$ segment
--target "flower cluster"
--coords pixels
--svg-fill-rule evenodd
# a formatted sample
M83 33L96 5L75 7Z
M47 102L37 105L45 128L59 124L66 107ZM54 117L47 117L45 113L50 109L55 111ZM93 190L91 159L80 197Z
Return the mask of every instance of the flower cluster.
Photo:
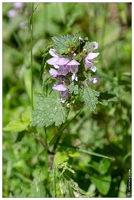
M8 9L7 16L10 18L12 18L16 16L21 8L23 8L25 3L23 2L14 2L13 4L13 8L9 10Z
M74 51L72 51L67 54L63 55L65 54L60 55L57 53L56 48L52 48L49 50L49 54L53 57L49 59L48 58L47 62L49 65L53 65L53 68L50 68L49 73L58 81L53 85L53 90L55 90L59 91L61 98L61 102L63 102L64 103L67 99L70 92L68 88L69 85L73 82L82 87L83 84L81 79L82 79L84 72L89 71L95 72L97 69L94 65L94 58L95 58L100 54L98 53L92 52L99 47L97 42L93 42L87 43L80 37L78 38L80 46L82 42L83 44L82 48L78 48L80 49L79 53L77 49ZM93 84L97 82L99 78L98 76L94 75L89 77L89 79L84 78L86 79L87 86L93 83ZM91 46L90 50L89 50L88 46Z

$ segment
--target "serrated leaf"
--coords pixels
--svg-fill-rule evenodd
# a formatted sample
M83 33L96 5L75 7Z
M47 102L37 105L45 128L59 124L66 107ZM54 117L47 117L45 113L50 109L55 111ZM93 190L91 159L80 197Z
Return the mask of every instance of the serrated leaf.
M93 52L94 51L94 47L93 43L89 42L86 42L86 43L83 48L87 51L85 52Z
M52 37L52 41L53 40L55 45L54 47L59 55L66 54L67 54L72 51L75 51L79 45L80 44L79 41L79 35L78 33L73 36L68 34L69 35L57 37Z
M66 117L67 113L65 106L64 108L62 104L60 101L59 97L53 93L49 96L44 96L43 94L39 94L37 97L35 109L32 114L33 119L32 120L31 126L35 126L40 127L46 126L47 127L55 123L55 126L59 126L60 125L66 121Z
M68 88L70 92L76 94L74 95L78 94L78 85L76 84L75 86L73 81L68 87Z
M97 97L98 97L100 93L99 92L94 90L89 87L85 87L81 89L80 92L79 96L80 100L80 101L84 102L86 106L90 108L91 111L95 111L96 109L96 104L98 103L98 99Z
M29 123L30 122L23 122L19 119L17 120L12 121L6 125L3 129L5 131L16 132L20 132L26 129Z

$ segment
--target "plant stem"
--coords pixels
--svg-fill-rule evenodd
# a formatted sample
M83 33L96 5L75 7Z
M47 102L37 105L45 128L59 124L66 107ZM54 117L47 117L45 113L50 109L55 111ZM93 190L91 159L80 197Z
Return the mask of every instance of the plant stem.
M80 111L78 111L76 115L63 126L56 135L54 135L52 139L51 139L49 143L49 147L55 143L54 148L55 150L56 148L59 143L60 137L65 128L81 113L81 109Z
M33 111L33 50L32 52L33 44L33 17L34 7L34 3L32 3L31 6L32 6L32 10L30 20L30 62L31 76L31 107Z
M56 197L56 168L54 166L53 171L53 185L54 193L54 197Z

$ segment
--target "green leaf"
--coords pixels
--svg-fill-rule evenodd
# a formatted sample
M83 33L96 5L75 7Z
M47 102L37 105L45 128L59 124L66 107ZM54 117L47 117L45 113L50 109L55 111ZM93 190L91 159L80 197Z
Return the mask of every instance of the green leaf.
M49 146L51 146L55 143L56 143L57 140L65 129L66 128L67 128L72 121L81 113L81 110L75 114L75 116L70 119L64 126L65 127L63 127L59 130L57 134L55 134L51 140L50 139Z
M69 158L65 152L57 152L54 157L54 164L57 165L61 164L68 160Z
M79 96L80 100L80 101L84 102L86 106L90 108L91 111L95 111L96 109L96 105L98 102L98 98L96 97L98 97L100 93L97 91L93 90L89 87L85 87L81 89L80 92Z
M78 84L75 85L73 81L68 87L68 88L70 92L75 94L76 96L78 93Z
M90 178L91 180L95 185L100 192L101 193L104 195L106 195L108 192L110 188L111 180L111 176L96 177L91 176Z
M21 119L14 120L8 123L3 129L4 131L17 132L21 132L25 130L26 130L27 126L30 124L31 118L31 109L32 108L28 107L26 109L22 114Z
M110 161L107 159L102 159L100 162L99 166L99 170L101 174L105 174L108 170L110 166Z
M63 107L62 103L61 103L59 98L54 92L49 95L51 96L45 96L42 94L40 94L37 96L35 109L32 114L33 120L32 118L31 126L35 126L40 127L46 126L47 127L55 123L55 126L58 126L65 122L66 120L67 111L65 107Z
M16 132L20 132L26 129L29 123L30 122L24 122L19 119L17 120L12 121L3 128L4 131Z
M126 190L127 190L126 186L127 186L125 181L122 179L120 183L118 197L121 198L119 197L124 198L126 197ZM130 192L130 196L127 197L131 197L131 193Z
M69 148L68 147L67 152L70 157L77 157L81 155L74 149L70 148Z
M28 122L29 124L32 118L31 108L29 105L24 112L22 114L21 118L23 122Z
M93 161L90 165L90 166L100 173L102 175L106 174L110 166L110 160L108 159L103 159L105 158L101 159L100 163L99 164L98 166L98 162Z
M31 185L30 192L30 197L35 198L43 198L44 196L45 187L42 180L41 181L40 175L36 177Z
M92 52L94 51L94 47L93 43L89 42L86 42L86 43L83 48L84 50L85 48L86 52L89 52L87 53Z
M69 52L75 52L79 45L80 44L79 39L79 33L77 33L73 36L68 34L69 35L57 37L52 37L52 41L53 39L55 46L53 47L57 50L56 51L59 55L71 53Z
M111 94L107 92L101 93L103 92L100 92L99 101L100 104L105 105L107 106L109 102L117 102L118 100L117 96L115 95L117 94Z

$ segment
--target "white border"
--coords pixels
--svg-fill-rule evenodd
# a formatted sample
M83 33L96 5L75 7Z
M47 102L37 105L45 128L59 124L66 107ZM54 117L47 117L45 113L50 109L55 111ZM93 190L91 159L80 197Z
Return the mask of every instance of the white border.
M58 1L38 1L41 2L45 2L43 3L52 2L80 2L85 3L83 2L96 3L100 3L98 2L103 3L103 2L110 3L124 3L122 2L130 3L128 2L132 3L133 2L128 0L122 1L113 1L115 0L111 1L100 1L102 0L94 1L88 1L86 0L82 1L76 0L78 1L62 1L56 0ZM0 56L1 64L0 72L1 78L1 85L0 89L1 101L1 113L0 117L1 121L0 126L1 124L1 131L2 129L2 86L3 88L2 81L2 17L1 18L0 20L1 34L1 58ZM0 184L1 188L0 193L1 199L3 199L2 196L2 150L0 151L1 161L1 175ZM2 16L2 2L3 3L20 2L18 1L3 1L1 2L0 11L1 15ZM134 82L133 77L133 69L134 63L132 58L132 87ZM134 20L133 6L132 7L132 27L134 27L134 25L133 18ZM27 2L25 3L32 2L38 2L36 1L19 1L22 2ZM1 132L1 150L2 148L2 130ZM18 199L22 200L26 198L11 198L12 199L16 199L14 200ZM132 36L132 39L132 47L134 46L134 42L133 37ZM41 198L30 198L31 200L36 199L43 199ZM117 198L106 198L106 199L110 199L110 200L115 199L119 199ZM134 184L132 184L132 196L133 194L133 190L134 192L133 186ZM134 120L132 116L132 125L134 124ZM132 167L131 171L133 171L134 167L133 169L133 164L132 162ZM4 198L4 200L8 200L9 198ZM51 198L42 198L48 200ZM76 199L74 198L66 198L67 199ZM132 114L133 112L133 104L132 106ZM133 152L133 144L132 146L132 154ZM132 88L132 95L133 93L133 86ZM84 198L79 198L84 200L86 199ZM133 36L133 28L132 30L132 35ZM132 103L134 99L133 100L133 95L132 98ZM133 142L133 136L132 138L132 144ZM132 175L132 181L133 179L133 173ZM132 128L132 133L133 131L133 126ZM100 199L105 199L104 197ZM97 198L92 198L95 199L99 199ZM129 198L124 198L127 199L131 199ZM133 59L133 55L132 53L132 57ZM56 198L52 198L50 199L54 199ZM60 198L60 199L64 199L64 198Z
M114 1L116 0L109 1L103 0L104 1L99 0L91 1L87 0L81 1L83 0L79 1L81 0L74 1L76 0L64 0L66 1L62 0L64 1L59 0L55 1L55 0L48 1L44 1L40 0L39 2L37 1L33 1L29 0L31 1L19 1L22 2L28 3L31 2L37 2L35 3L44 2L44 3L51 2L78 2L85 3L83 2L96 3L100 3L98 2L103 3L103 2L106 3L120 3L127 2L125 3L129 2L128 3L130 2L131 4L132 0L131 1L127 0L121 0L123 1L118 0ZM8 1L2 1L2 3L7 2L9 3L14 2L20 2L18 1L13 1L15 0L11 1L7 0Z

